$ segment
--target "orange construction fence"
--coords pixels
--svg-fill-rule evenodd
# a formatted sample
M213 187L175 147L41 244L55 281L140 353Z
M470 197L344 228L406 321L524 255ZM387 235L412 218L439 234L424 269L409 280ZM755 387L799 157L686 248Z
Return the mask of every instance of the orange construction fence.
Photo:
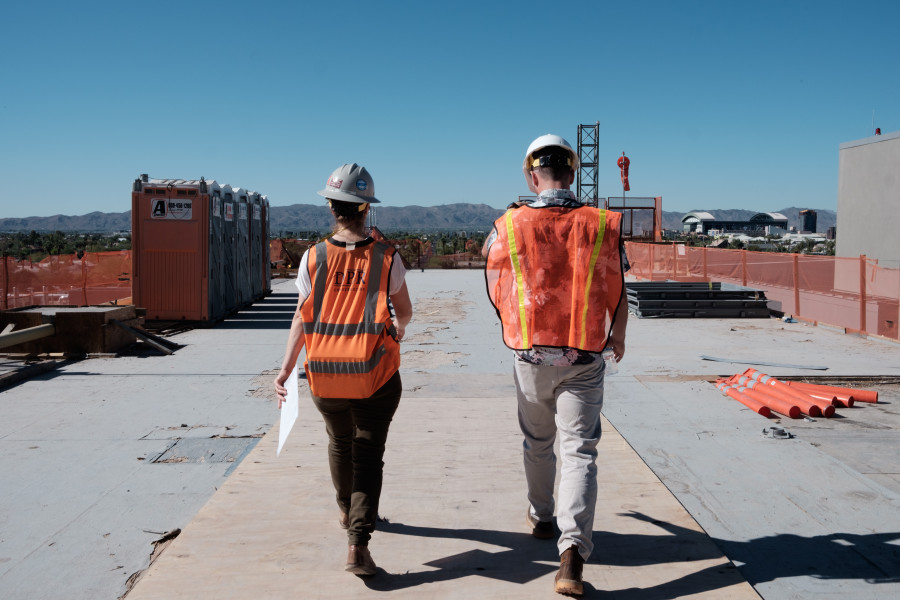
M39 262L23 261L8 257L0 261L0 308L5 310L37 305L82 306L130 300L132 293L131 281L132 259L131 250L87 253L80 259L75 255L50 256Z
M764 291L771 309L806 321L837 326L850 333L873 334L897 340L900 317L900 269L885 268L863 255L857 258L775 253L687 246L683 244L657 244L626 242L626 250L631 267L629 275L643 280L658 281L693 281L730 283Z

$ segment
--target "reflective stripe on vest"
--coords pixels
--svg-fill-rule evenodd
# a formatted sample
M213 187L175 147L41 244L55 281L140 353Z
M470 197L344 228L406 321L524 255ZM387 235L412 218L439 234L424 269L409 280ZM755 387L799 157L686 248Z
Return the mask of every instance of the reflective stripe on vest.
M369 373L379 364L382 358L387 352L385 345L383 343L378 349L373 357L366 361L361 362L355 361L348 362L328 361L317 361L313 360L307 361L308 369L313 372L321 373L356 375Z
M598 210L598 231L591 257L588 272L588 276L584 292L584 304L582 312L580 347L584 347L586 343L587 321L587 317L589 302L589 295L596 265L606 230L605 210Z
M518 303L521 323L523 345L529 348L527 326L527 320L525 308L525 298L524 281L518 255L512 218L512 212L508 211L506 214L507 233L509 241L509 251L516 278Z

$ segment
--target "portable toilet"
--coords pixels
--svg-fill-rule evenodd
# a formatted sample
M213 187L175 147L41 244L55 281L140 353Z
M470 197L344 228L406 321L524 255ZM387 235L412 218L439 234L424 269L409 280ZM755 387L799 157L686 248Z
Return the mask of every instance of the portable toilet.
M132 185L132 245L133 301L136 306L146 309L146 319L151 320L192 320L203 321L212 319L209 290L210 211L209 192L211 183L204 180L152 179L142 174Z
M247 197L250 210L249 235L249 250L250 265L249 280L251 297L254 301L264 297L264 284L262 242L263 231L261 197L260 193L250 192Z
M234 188L236 206L235 253L235 264L236 272L235 285L238 307L248 306L252 301L252 296L250 292L250 267L249 214L248 191L240 188Z
M222 186L216 185L209 188L210 208L209 281L210 309L210 319L216 320L228 315L231 309L226 299L227 290L225 276L225 247L223 192L230 189L230 186Z
M229 313L239 307L237 288L237 271L235 245L236 247L237 227L235 193L234 189L226 185L223 189L223 215L222 244L224 261L223 262L223 303Z
M263 253L264 287L264 291L266 295L270 294L272 290L271 285L271 260L269 239L271 230L270 227L270 208L268 199L266 195L262 195L261 199L263 231L262 237Z

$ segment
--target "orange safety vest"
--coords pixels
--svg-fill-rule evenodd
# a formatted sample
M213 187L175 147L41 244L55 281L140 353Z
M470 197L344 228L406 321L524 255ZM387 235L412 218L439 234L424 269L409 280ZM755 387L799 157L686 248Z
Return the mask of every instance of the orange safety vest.
M535 346L568 347L600 353L606 345L613 318L621 300L624 283L620 251L620 213L584 206L573 208L550 206L534 208L526 206L509 210L495 222L497 237L489 249L485 274L489 297L501 320L504 344L515 350L527 350Z
M300 307L306 350L305 368L312 393L319 397L334 398L369 398L398 371L400 363L400 351L388 304L390 271L395 253L394 248L376 241L356 245L351 251L330 239L310 249L307 265L311 283L311 291Z

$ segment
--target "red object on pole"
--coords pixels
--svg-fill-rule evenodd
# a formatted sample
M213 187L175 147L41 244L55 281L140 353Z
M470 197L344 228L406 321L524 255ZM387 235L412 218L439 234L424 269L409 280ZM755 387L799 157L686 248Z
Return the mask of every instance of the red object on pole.
M617 163L620 169L620 173L624 191L630 191L630 187L628 177L629 177L628 173L629 169L630 161L623 151L621 158L620 156Z
M760 401L751 398L747 395L740 392L732 385L724 381L716 385L718 389L730 397L740 402L764 417L771 417L771 409Z
M874 390L859 389L798 382L791 382L791 385L800 389L805 389L818 390L823 393L839 396L848 396L857 401L874 403L878 403L878 392Z

